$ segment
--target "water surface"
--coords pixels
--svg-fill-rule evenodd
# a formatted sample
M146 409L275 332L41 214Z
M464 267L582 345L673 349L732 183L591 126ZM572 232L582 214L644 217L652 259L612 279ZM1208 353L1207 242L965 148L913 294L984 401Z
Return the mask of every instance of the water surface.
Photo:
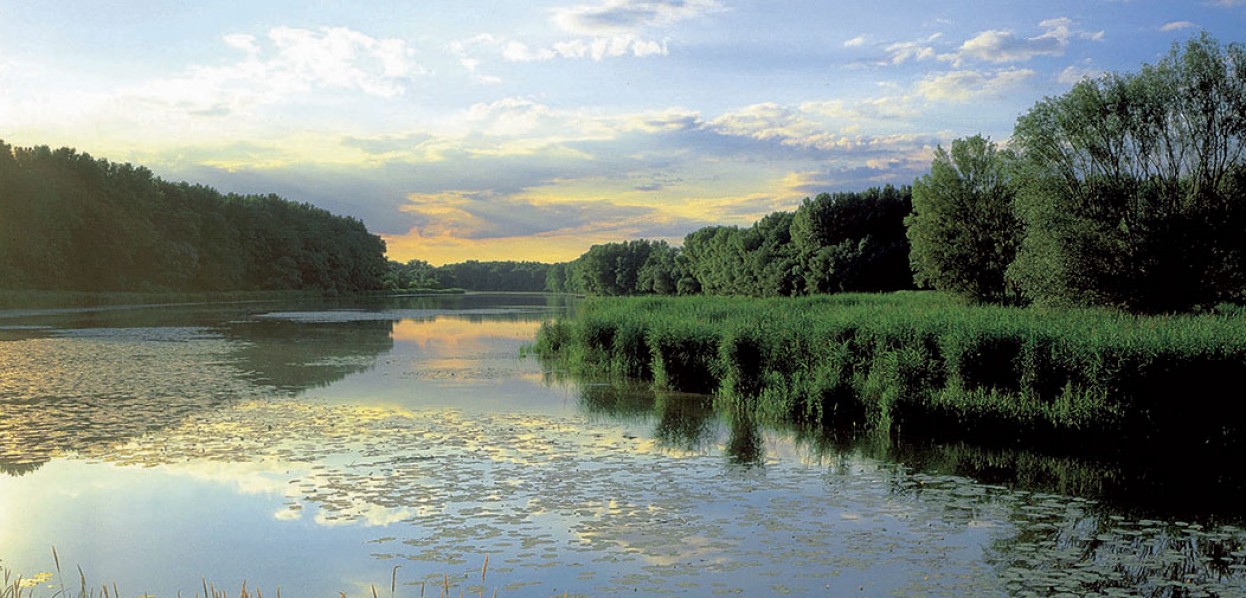
M62 585L78 589L78 566L93 587L116 583L124 595L201 595L205 582L235 594L242 585L288 596L387 595L434 595L449 584L450 594L511 596L692 595L1246 595L1246 536L1236 512L1208 508L1193 518L1122 502L1099 491L1118 470L1071 459L950 445L916 447L763 426L745 416L715 412L712 398L561 379L519 354L543 320L567 309L562 299L537 296L469 296L401 299L360 304L245 304L2 314L0 331L0 568L38 582L35 593L49 597ZM57 576L50 547L56 546L63 572Z

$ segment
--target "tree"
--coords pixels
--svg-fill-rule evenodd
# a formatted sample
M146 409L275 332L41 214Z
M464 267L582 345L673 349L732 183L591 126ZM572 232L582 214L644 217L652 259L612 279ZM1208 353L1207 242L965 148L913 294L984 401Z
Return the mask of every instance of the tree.
M906 187L899 189L889 185L882 188L873 188L861 193L824 193L803 202L791 220L791 241L804 278L804 293L814 293L891 291L912 288L913 281L908 262L909 245L905 234L904 219L911 211L911 189Z
M145 168L99 160L69 148L14 148L0 141L0 288L100 291L137 290L209 291L253 289L311 289L339 292L379 289L386 271L384 240L369 233L359 220L341 217L307 204L298 204L273 196L225 196L212 188L162 181Z
M1021 228L1013 208L1015 192L1007 166L1012 154L1000 150L988 139L976 136L953 140L950 153L941 146L936 151L930 173L919 178L913 185L913 212L904 220L911 247L909 260L917 282L926 287L948 291L979 302L1002 302L1013 296L1006 284L1005 273L1015 257L1021 236Z
M1246 185L1246 50L1236 43L1225 48L1205 34L1136 73L1083 81L1062 96L1043 100L1018 120L1013 139L1020 155L1019 185L1016 206L1027 230L1017 258L1007 273L1027 297L1042 303L1108 305L1135 311L1173 311L1242 297L1246 284L1246 206L1242 200Z

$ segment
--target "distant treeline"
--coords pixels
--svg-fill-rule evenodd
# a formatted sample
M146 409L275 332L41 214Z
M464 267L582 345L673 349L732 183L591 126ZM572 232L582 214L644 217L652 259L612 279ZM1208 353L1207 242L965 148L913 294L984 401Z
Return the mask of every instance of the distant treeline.
M67 148L52 150L47 147L15 148L0 141L0 288L87 291L209 291L301 289L346 292L381 289L386 272L385 243L356 219L338 216L308 204L291 202L276 196L223 194L210 187L164 181L145 168L113 163Z
M483 262L472 260L461 263L434 266L422 260L415 259L404 263L389 261L389 270L384 279L385 289L393 291L459 289L478 291L508 291L541 292L546 290L548 264L535 262L495 261Z
M556 292L572 292L598 295L679 294L782 296L855 291L878 292L914 288L909 263L909 245L903 220L912 210L912 189L887 186L858 193L821 194L805 201L795 212L774 212L747 228L732 226L710 226L687 235L681 248L672 247L663 241L640 240L596 245L575 261L549 267L547 289Z

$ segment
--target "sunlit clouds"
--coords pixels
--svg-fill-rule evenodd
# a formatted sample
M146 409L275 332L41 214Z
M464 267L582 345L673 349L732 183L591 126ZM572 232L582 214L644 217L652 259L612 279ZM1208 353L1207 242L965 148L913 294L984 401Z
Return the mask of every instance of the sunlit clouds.
M0 139L15 145L71 146L99 157L147 165L162 177L212 185L226 192L274 193L356 217L387 240L391 258L439 263L474 259L571 260L595 243L642 237L674 241L708 223L746 225L773 210L791 210L810 194L909 184L928 167L934 147L977 132L1005 140L1017 116L1043 97L1061 93L1080 79L1139 68L1206 26L1223 41L1239 41L1244 8L1236 2L1163 4L1068 1L996 8L963 1L921 9L856 2L834 4L806 1L763 6L723 0L562 0L531 3L490 3L467 10L455 3L381 7L366 3L311 7L281 2L164 9L144 18L81 7L92 15L90 24L67 21L75 1L57 9L25 3L0 7Z

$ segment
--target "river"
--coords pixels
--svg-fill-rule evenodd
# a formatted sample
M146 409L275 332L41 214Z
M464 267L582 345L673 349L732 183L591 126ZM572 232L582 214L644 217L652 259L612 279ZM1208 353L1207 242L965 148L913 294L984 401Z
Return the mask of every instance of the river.
M1124 501L1111 491L1119 469L1068 457L950 445L907 446L764 425L715 411L712 398L567 379L522 353L542 321L568 310L568 299L535 295L468 295L294 304L253 303L0 312L0 582L26 585L22 595L102 594L188 596L217 592L292 596L397 596L820 595L1246 595L1246 537L1240 513L1211 496L1173 508L1147 501Z

